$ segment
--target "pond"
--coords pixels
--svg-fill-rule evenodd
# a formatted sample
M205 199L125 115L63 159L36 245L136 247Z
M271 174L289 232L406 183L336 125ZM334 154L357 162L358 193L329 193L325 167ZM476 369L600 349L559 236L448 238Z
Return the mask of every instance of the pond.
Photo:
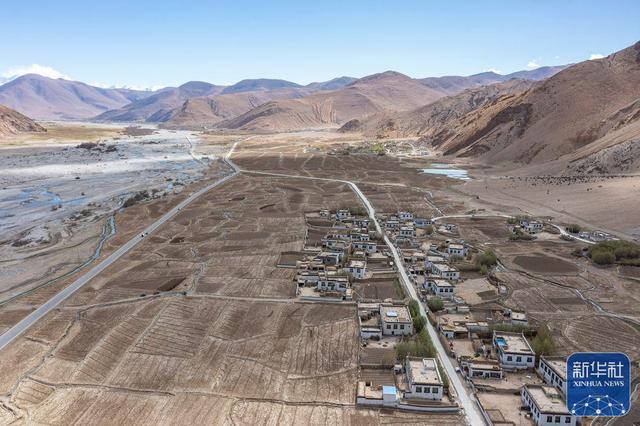
M430 168L420 169L418 170L422 173L436 175L441 175L446 176L450 178L464 180L469 180L468 171L463 169L453 168L448 164L442 163L432 163Z

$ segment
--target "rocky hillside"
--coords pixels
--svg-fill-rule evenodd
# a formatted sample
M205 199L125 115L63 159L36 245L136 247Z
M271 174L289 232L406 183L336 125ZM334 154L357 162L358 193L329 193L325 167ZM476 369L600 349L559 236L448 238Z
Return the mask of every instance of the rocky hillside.
M31 119L20 113L4 106L0 104L0 135L4 136L24 132L42 132L46 131L43 127L36 123Z
M497 83L466 90L455 95L442 98L434 102L411 111L396 113L381 112L362 120L356 119L349 122L342 126L340 132L360 132L369 137L383 138L421 136L425 138L432 138L456 126L470 112L494 103L503 96L520 94L529 89L535 83L529 80L513 79L503 83Z
M508 162L521 164L541 163L564 158L577 168L581 167L585 170L611 169L614 158L631 149L632 141L638 139L638 101L640 97L640 42L603 59L586 61L569 67L520 95L501 98L497 101L470 112L453 127L429 136L428 140L443 153L458 156L472 156L492 162Z

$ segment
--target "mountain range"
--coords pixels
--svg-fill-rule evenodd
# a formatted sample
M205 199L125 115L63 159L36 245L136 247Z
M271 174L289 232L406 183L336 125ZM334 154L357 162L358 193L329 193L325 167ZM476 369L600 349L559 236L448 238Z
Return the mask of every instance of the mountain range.
M303 85L276 79L249 79L227 86L195 81L153 92L124 89L102 89L79 82L48 78L33 74L22 76L0 86L0 103L16 111L3 110L3 132L14 132L35 125L19 113L41 120L85 120L159 123L164 127L208 129L249 132L289 131L316 128L334 128L344 132L357 132L366 137L381 138L416 137L442 155L462 158L467 157L493 164L546 165L548 172L608 173L640 170L640 42L632 46L601 59L590 60L567 66L545 67L505 75L487 72L464 77L450 76L415 79L392 70L360 78L344 77Z

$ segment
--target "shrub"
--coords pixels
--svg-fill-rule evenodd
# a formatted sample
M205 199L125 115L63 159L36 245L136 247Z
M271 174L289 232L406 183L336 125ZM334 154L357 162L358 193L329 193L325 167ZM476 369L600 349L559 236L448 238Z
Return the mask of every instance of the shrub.
M616 259L615 255L612 251L606 250L591 251L591 258L593 262L599 265L610 265L614 263Z
M414 331L418 333L419 333L424 329L426 324L426 320L424 316L420 315L413 317L413 323Z
M434 229L432 225L429 225L424 228L426 234L433 234Z
M532 348L536 353L538 355L549 355L553 353L554 349L554 344L551 332L546 325L541 325L537 330L536 336L532 341Z
M497 264L497 258L496 254L490 249L485 251L481 254L476 257L476 264L480 266L486 266L487 268L493 266Z
M435 297L428 300L427 305L430 311L435 312L439 311L443 309L444 309L444 303L442 299L438 297Z
M419 304L416 300L412 299L409 303L409 308L411 316L414 318L420 315Z
M413 356L427 358L436 357L436 350L426 330L424 329L412 338L401 342L396 345L396 359L401 362L408 356Z
M581 229L580 225L576 224L569 224L566 228L566 230L570 233L578 233L582 230Z

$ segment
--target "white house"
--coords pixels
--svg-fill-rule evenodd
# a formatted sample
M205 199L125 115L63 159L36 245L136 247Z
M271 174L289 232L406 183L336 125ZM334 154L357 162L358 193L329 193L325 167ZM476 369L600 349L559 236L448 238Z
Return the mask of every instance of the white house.
M462 257L466 256L468 250L467 249L463 244L450 244L447 248L447 253L450 255L460 256Z
M402 226L399 231L399 235L400 237L409 238L414 238L416 235L415 229L411 226Z
M341 209L336 212L336 219L341 220L343 220L351 217L350 211L347 209Z
M540 232L543 228L543 223L538 221L532 220L522 220L520 223L521 227L527 232L532 233L530 234Z
M567 362L565 357L559 356L552 357L548 356L544 356L540 358L540 362L537 371L540 377L549 385L557 387L565 397L567 390L567 382L566 378L567 368Z
M527 326L528 324L528 319L526 313L522 312L520 312L512 311L510 315L511 319L511 324L516 325L523 326Z
M442 278L455 281L459 280L460 276L459 271L454 267L450 266L446 264L438 264L434 263L431 267L431 270L433 274L437 275Z
M421 218L415 218L414 221L414 225L419 228L423 228L432 224L432 223L431 219Z
M410 212L403 211L398 213L398 218L402 221L409 221L413 220L414 217L412 213Z
M410 313L407 307L403 306L380 306L380 312L383 335L413 335L413 325Z
M445 258L442 256L440 256L429 255L425 257L425 268L430 269L431 271L433 264L445 264L446 262Z
M406 385L407 389L404 396L406 399L417 398L435 400L441 400L444 394L443 383L435 358L417 358L408 356L405 360L405 367Z
M327 209L321 209L319 213L320 217L322 217L326 218L330 217L330 211Z
M368 233L362 232L352 232L350 235L350 239L353 241L368 241L370 240L370 236Z
M362 250L370 254L373 253L377 252L377 243L370 241L354 241L352 245L353 248L357 250Z
M535 354L524 335L521 333L514 333L493 331L493 344L499 361L502 368L509 370L535 368Z
M345 292L349 287L349 282L346 277L332 276L334 277L321 276L317 284L317 290L322 291L332 291Z
M468 364L467 368L468 372L467 374L469 378L497 379L501 379L503 376L503 372L498 362L490 360L471 360Z
M400 222L396 219L390 219L386 221L385 221L384 225L386 229L391 229L389 230L398 229L400 226Z
M366 228L368 228L370 223L370 219L367 217L352 217L352 222L355 227Z
M361 260L350 260L346 266L342 270L345 272L349 273L356 279L364 279L366 272L366 262Z
M323 251L318 254L314 259L314 260L322 263L326 265L335 265L339 264L342 258L342 254L338 252L333 252Z
M453 299L454 293L454 286L449 282L445 280L441 279L426 279L428 289L432 291L436 295L443 299Z
M561 395L556 388L550 386L530 385L526 385L521 388L521 398L523 403L531 412L532 419L537 426L543 426L562 425L575 426L577 421L576 416L572 416L566 407L565 403Z

